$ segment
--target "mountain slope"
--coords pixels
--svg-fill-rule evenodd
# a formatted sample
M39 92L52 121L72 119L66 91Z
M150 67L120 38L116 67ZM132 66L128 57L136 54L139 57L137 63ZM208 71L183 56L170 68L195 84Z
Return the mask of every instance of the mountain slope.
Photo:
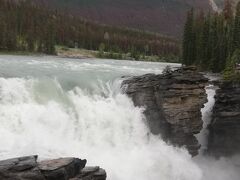
M182 31L186 13L191 7L195 7L197 9L206 9L204 10L210 9L209 0L49 0L46 2L53 7L60 7L68 11L81 16L85 18L102 23L107 24L121 26L162 33L167 35L176 36L180 36Z

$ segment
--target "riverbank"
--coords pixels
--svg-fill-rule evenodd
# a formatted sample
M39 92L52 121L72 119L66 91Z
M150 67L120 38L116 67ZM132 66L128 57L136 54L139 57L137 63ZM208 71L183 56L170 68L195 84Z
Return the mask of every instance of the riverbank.
M0 55L18 55L22 56L20 55L29 56L42 56L47 54L34 52L22 51L0 51Z
M174 56L170 56L166 57L166 56L161 57L157 56L147 56L140 54L123 53L105 52L84 49L76 48L70 48L63 46L56 46L55 49L55 53L53 54L48 54L35 52L23 51L0 51L0 55L17 55L34 56L38 56L51 55L60 57L64 58L85 59L90 59L94 58L99 59L106 59L125 60L136 61L157 62L176 63L180 63L180 61L178 57Z
M164 57L154 56L148 56L140 54L122 53L110 52L89 50L85 49L75 48L70 48L62 46L56 46L56 55L61 57L68 58L72 58L85 59L89 58L108 59L126 60L141 61L158 62L162 62L179 63L179 58L175 56Z

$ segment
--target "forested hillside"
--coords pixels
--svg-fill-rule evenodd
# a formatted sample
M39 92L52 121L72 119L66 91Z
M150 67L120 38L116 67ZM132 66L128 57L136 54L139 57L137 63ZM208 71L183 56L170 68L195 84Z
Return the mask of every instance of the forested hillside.
M220 72L225 71L225 75L228 75L229 71L233 71L236 64L240 63L240 3L238 3L235 11L233 8L230 0L226 0L224 7L222 12L212 14L196 13L192 9L188 14L187 20L185 26L183 41L183 63L187 65L196 64L201 70L209 70L213 72Z
M59 7L67 11L83 17L90 20L96 21L100 23L113 25L118 26L128 27L160 33L177 37L181 37L186 16L186 12L193 7L196 9L202 9L207 11L211 8L209 4L209 0L42 0L47 4L53 7Z
M16 1L0 0L0 51L14 51L18 50L22 51L41 52L52 54L55 52L54 45L62 45L70 47L75 47L93 50L97 50L101 47L102 51L109 51L123 53L130 53L135 54L139 53L147 55L153 55L162 56L171 54L175 55L179 55L179 44L177 40L159 35L154 33L145 33L145 32L100 25L96 23L89 22L80 18L67 13L62 12L62 10L50 10L41 3L37 3L30 0L25 1L21 0Z

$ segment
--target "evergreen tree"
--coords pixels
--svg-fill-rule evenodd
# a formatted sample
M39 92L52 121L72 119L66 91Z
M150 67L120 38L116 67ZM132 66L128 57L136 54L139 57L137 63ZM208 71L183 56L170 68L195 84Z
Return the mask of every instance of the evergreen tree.
M2 18L0 18L0 50L4 50L6 46L6 24Z
M50 20L48 23L45 35L45 36L44 40L45 38L44 46L45 50L43 51L47 54L55 54L56 50L55 52L55 31L54 26L52 21Z
M201 69L205 70L208 69L208 65L210 64L209 62L211 58L211 51L209 39L210 35L209 32L210 34L210 15L209 13L207 17L205 17L205 18L202 31L203 31L201 35L202 36L201 38L201 42L200 46L202 54L199 54L200 58L200 65Z
M225 58L227 59L233 52L233 32L234 18L232 6L232 4L230 0L225 0L224 8L223 12L224 12L225 23L224 30L224 41L226 45L226 54Z
M183 64L187 65L191 65L195 60L195 41L194 24L194 11L192 8L188 13L187 18L184 29L183 46Z
M209 13L206 17L200 13L200 15L195 17L194 18L193 11L188 12L187 20L185 26L183 38L183 63L187 65L195 64L199 66L202 70L210 70L214 72L222 72L228 63L227 60L231 59L233 53L236 49L240 49L240 3L237 4L235 17L234 16L230 0L226 0L224 4L223 12L213 13L215 14Z
M203 32L204 24L204 15L203 11L201 11L198 16L197 16L195 21L196 21L195 25L194 26L194 32L196 32L195 39L195 45L196 49L195 47L196 52L195 57L196 55L195 61L196 59L195 63L197 64L200 64L204 55L204 47L203 36L204 30Z
M218 15L217 32L218 41L217 42L217 58L214 70L216 72L220 72L224 69L226 61L227 55L227 45L225 35L226 37L225 30L225 23L224 16L225 15L221 14L219 15Z
M217 25L218 21L217 14L215 14L212 19L211 25L210 28L210 38L211 54L211 59L210 59L211 61L209 65L210 69L211 70L216 72L215 69L216 71L216 66L218 62L217 63L218 59L218 40L217 27L218 29Z
M237 5L236 9L236 13L234 22L233 35L233 51L235 51L235 50L240 48L240 1Z

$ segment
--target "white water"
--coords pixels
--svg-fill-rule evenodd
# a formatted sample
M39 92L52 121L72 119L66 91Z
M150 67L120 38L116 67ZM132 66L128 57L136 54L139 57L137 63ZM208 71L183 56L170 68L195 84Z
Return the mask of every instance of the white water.
M214 85L210 85L205 88L206 90L208 102L206 103L205 104L203 109L202 107L201 113L202 111L203 127L200 133L197 135L196 136L198 140L199 144L201 144L201 148L199 153L203 154L207 149L208 142L207 140L209 133L207 127L210 124L211 120L212 113L213 107L215 103L214 95L215 97L217 87L213 86Z
M109 180L158 180L210 180L215 177L219 180L236 180L240 177L234 162L228 159L210 160L200 156L193 160L185 149L176 148L163 142L160 137L151 135L147 127L142 113L143 109L135 107L129 98L122 94L120 90L121 76L138 75L149 73L160 73L167 64L109 60L79 60L63 59L51 57L0 56L0 159L24 155L37 154L43 159L67 156L72 156L88 159L88 165L98 165L106 169Z

